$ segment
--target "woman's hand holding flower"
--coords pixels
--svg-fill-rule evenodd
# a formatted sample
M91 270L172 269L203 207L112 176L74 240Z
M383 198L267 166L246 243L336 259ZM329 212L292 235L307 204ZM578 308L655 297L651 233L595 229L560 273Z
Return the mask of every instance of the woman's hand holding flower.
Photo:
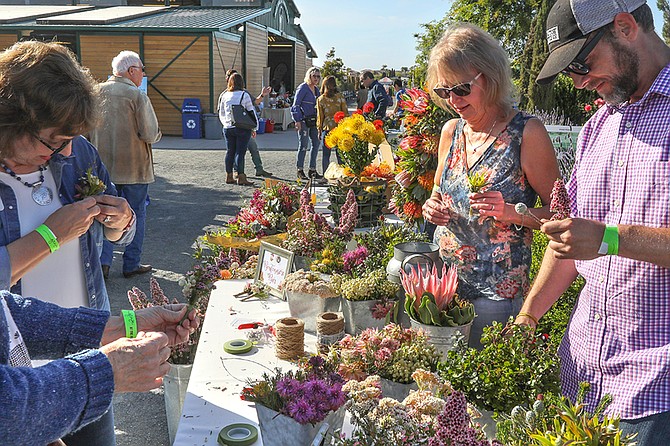
M511 220L509 207L505 202L500 191L491 190L486 192L476 193L471 193L469 196L471 208L478 211L481 217L491 217L498 221L505 222ZM513 209L510 211L514 212Z
M424 204L422 208L424 218L428 221L439 226L446 225L451 220L450 208L442 201L442 196L438 191L434 191L429 199Z

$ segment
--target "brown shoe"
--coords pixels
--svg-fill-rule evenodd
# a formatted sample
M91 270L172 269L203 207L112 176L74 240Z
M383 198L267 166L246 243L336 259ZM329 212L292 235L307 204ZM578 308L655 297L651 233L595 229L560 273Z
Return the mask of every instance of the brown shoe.
M226 178L226 184L236 184L236 180L233 173L227 173Z
M144 274L152 271L152 269L153 269L151 265L139 265L139 267L135 270L127 272L125 271L124 270L123 275L125 278L129 278L138 275Z
M300 169L298 169L297 172L297 179L303 181L307 181L308 179L309 178L305 175L304 170Z
M108 265L103 265L101 266L103 277L106 281L109 278L110 266Z
M238 174L237 184L243 186L252 186L255 184L254 183L247 180L247 178L246 174Z

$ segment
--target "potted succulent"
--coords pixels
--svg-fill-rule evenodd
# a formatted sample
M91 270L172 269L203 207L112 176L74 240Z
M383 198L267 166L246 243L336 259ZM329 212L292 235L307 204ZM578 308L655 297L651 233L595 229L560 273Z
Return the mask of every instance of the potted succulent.
M333 274L331 281L332 289L342 297L342 310L345 320L345 332L351 334L357 334L370 327L382 328L392 317L397 293L399 286L389 281L383 269L375 269L370 271L364 270L353 276L345 274Z
M315 356L302 363L297 371L284 371L277 369L271 374L264 373L262 380L253 382L243 390L241 398L246 401L254 402L258 416L264 446L281 446L297 444L310 444L325 421L329 424L329 432L334 431L342 426L344 419L343 405L346 401L346 395L342 390L344 381L322 357Z
M411 272L407 273L401 269L400 274L402 285L406 293L405 302L405 311L409 315L412 326L416 328L421 328L425 330L430 340L437 348L440 353L444 354L454 347L456 340L462 337L464 342L468 342L472 322L475 316L474 306L471 302L459 299L456 293L458 282L457 266L453 265L447 269L446 265L442 266L441 275L434 263L431 272L419 266L409 266Z
M289 305L290 315L302 319L305 324L305 331L316 334L316 319L318 315L324 312L336 312L340 311L340 299L338 294L334 292L329 282L323 279L321 273L310 271L306 271L301 269L288 275L280 285L280 289L284 290Z
M409 328L403 328L396 324L390 324L380 329L370 328L365 330L358 336L349 335L331 347L329 354L332 363L339 364L338 372L346 379L354 379L361 380L370 375L379 375L384 396L401 400L408 395L410 390L417 387L412 383L412 374L415 370L420 369L435 371L439 359L439 355L434 346L429 343L424 332Z

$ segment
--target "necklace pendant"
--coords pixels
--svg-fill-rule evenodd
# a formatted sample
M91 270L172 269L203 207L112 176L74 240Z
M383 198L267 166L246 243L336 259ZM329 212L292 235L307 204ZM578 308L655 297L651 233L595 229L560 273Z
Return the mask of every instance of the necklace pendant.
M35 203L41 206L46 206L50 204L53 199L53 193L51 189L41 183L36 185L32 188L31 197Z

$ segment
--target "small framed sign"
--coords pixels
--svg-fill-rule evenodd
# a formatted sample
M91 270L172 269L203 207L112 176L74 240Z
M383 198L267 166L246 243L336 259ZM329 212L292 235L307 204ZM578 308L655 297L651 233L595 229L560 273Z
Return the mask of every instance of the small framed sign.
M278 287L290 272L293 264L294 253L282 248L265 242L261 242L258 256L258 263L255 276L255 283L259 282L270 288L270 293L280 298L284 298L284 294Z

